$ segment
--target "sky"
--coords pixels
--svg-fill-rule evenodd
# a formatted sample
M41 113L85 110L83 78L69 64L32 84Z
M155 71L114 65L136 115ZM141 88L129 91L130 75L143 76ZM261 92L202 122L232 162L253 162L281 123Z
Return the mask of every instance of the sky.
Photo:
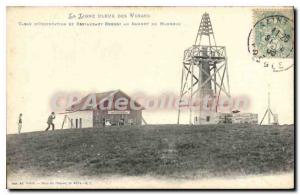
M23 112L23 132L42 130L46 128L47 117L51 111L50 102L51 98L59 92L79 92L83 94L119 89L130 95L139 92L154 96L168 93L179 94L181 76L183 51L193 45L203 12L209 13L215 35L217 45L226 46L228 60L229 76L231 96L246 96L251 100L251 106L245 112L259 113L259 121L267 108L267 91L271 92L271 108L274 113L279 113L279 124L292 124L294 120L294 76L293 67L287 71L275 72L259 63L254 62L247 48L247 38L254 24L252 8L192 7L162 7L138 8L65 7L26 7L20 8L9 7L7 13L7 133L17 133L18 114ZM79 22L147 22L166 23L170 22L180 24L175 26L105 26L99 27L83 26L27 26L23 23L48 22L57 22L64 23ZM168 124L177 122L177 111L150 111L144 110L143 115L148 124ZM77 19L67 19L70 13L77 15L81 13L90 15L121 14L130 15L130 13L150 15L146 18L108 19L103 18ZM63 115L56 118L56 125L60 127ZM182 122L188 122L186 115ZM293 63L292 59L288 63Z

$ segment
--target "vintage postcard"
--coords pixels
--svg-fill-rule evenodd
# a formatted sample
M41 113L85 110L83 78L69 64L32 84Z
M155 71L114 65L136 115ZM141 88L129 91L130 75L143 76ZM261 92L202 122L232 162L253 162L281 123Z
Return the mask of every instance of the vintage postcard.
M7 14L7 189L294 189L294 164L295 160L294 145L294 42L294 7L70 7L18 7L8 6Z

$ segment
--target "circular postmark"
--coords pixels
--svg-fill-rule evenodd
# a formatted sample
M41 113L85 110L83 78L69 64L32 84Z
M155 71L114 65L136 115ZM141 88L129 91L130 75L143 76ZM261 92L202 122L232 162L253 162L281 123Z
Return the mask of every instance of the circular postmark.
M293 66L294 62L294 28L293 23L290 19L285 16L281 15L271 15L258 20L255 24L251 30L248 37L248 51L252 56L252 58L255 62L263 64L264 67L271 67L274 72L279 72L284 71L289 69Z

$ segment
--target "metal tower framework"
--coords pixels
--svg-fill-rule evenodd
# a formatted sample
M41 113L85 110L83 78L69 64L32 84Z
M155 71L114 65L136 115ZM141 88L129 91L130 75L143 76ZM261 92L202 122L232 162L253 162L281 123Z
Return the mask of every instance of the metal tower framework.
M278 125L278 120L277 118L273 113L270 107L270 92L268 92L268 106L260 123L261 126L266 116L268 117L268 125L271 125L271 115L273 119L273 123L277 125Z
M204 13L202 16L201 22L198 30L194 45L184 51L183 64L181 80L180 95L180 99L178 111L178 116L177 123L180 124L180 113L182 108L187 105L181 105L183 99L188 97L189 101L189 123L192 124L192 119L193 105L190 105L196 97L200 98L206 95L212 96L216 102L214 109L213 107L214 112L218 112L219 99L222 94L230 98L230 93L229 78L227 62L226 50L224 46L217 46L210 19L208 13ZM199 117L202 111L199 105Z

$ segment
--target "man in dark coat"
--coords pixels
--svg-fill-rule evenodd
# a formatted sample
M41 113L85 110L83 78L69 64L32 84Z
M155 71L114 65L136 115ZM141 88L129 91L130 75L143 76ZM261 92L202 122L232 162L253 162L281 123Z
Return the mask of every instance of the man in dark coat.
M56 129L55 128L55 124L54 126L53 120L55 119L55 114L53 111L50 116L48 118L47 122L48 126L45 131L48 131L50 127L51 126L52 126L52 130Z
M104 117L102 120L102 126L105 127L106 125L106 119Z

